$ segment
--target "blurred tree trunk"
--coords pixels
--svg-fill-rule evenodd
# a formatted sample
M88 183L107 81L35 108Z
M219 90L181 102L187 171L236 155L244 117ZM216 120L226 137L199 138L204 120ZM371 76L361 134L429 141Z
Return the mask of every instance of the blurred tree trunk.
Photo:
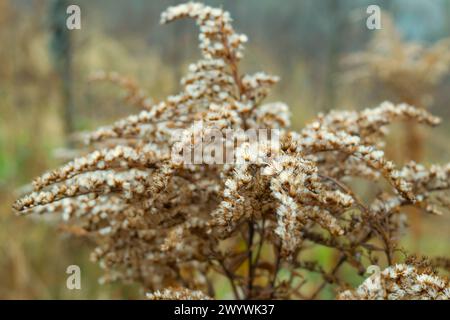
M325 95L323 109L324 111L328 111L336 107L336 77L338 76L339 68L339 60L341 49L341 37L343 30L343 22L342 15L343 1L328 0L329 28L329 41L327 59L327 71L325 83Z
M67 15L66 10L70 3L66 0L53 0L50 4L50 9L49 16L51 36L51 48L50 48L53 59L54 68L60 85L62 114L67 143L69 145L71 144L69 137L74 130L74 120L75 114L72 87L72 42L71 31L67 28L66 23Z

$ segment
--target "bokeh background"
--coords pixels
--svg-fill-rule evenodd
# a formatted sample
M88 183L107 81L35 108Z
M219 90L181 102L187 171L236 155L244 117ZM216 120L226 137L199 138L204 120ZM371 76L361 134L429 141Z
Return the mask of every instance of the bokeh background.
M89 261L90 243L81 238L67 236L58 228L42 219L15 216L11 206L19 190L34 177L59 163L56 150L70 145L70 133L90 129L136 111L122 102L124 92L109 84L87 82L88 75L100 69L134 77L152 98L158 100L178 90L178 81L191 61L198 57L196 28L192 21L182 21L165 26L159 25L159 15L166 7L181 1L109 0L0 0L0 299L141 298L139 290L132 284L99 285L97 280L101 273L99 267ZM261 70L282 76L270 99L284 101L291 106L293 127L300 128L316 114L333 109L361 109L377 105L385 100L400 101L394 91L380 84L370 69L363 80L347 61L354 53L367 51L377 37L389 39L396 29L405 43L417 43L426 48L450 36L450 0L392 0L388 1L344 0L230 0L226 1L204 1L230 11L237 30L246 34L250 38L242 65L244 71L252 72ZM427 91L426 107L444 120L441 127L419 131L423 141L422 163L450 161L450 72L445 72ZM406 249L431 256L450 254L450 216L414 216L412 212L411 227L400 244ZM405 162L407 126L393 126L389 137L388 154L400 164ZM386 21L392 20L392 26L381 30L368 30L366 26L368 4L377 4L385 11ZM65 28L66 8L70 3L81 6L82 30L69 31ZM66 287L66 267L73 264L80 265L82 273L82 290L69 291ZM326 249L315 252L326 267L333 258ZM349 279L357 285L362 278Z

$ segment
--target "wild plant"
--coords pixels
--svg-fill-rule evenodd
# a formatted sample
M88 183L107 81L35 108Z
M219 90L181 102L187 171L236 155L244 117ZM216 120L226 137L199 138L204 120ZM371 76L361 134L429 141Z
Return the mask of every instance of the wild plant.
M279 78L265 73L241 74L240 63L247 37L234 31L228 12L198 3L187 3L168 8L161 16L161 22L166 23L183 18L193 18L199 27L201 59L189 66L189 73L181 80L182 92L150 105L134 84L123 86L144 110L85 135L86 153L57 169L46 173L34 180L34 191L15 202L14 208L22 214L54 213L78 233L97 242L91 257L106 271L102 281L122 280L140 283L151 299L194 299L217 298L220 279L227 279L231 296L237 299L272 299L317 298L327 284L332 284L337 292L350 287L339 271L345 265L362 276L369 265L386 265L387 269L379 274L378 289L365 290L366 282L355 292L345 290L338 298L416 298L448 299L450 295L448 281L418 268L415 263L397 265L398 238L406 227L404 208L413 206L425 213L437 214L448 209L448 190L450 186L450 164L426 166L413 162L399 168L386 158L382 150L388 124L400 120L414 121L432 127L441 121L426 111L406 104L383 103L376 108L359 111L334 111L320 115L298 132L289 129L289 108L281 102L263 102ZM230 130L238 132L231 141L224 139L223 148L232 146L239 161L220 163L191 163L190 158L175 162L172 157L203 146L203 139L212 129L224 134ZM329 271L308 253L318 247L328 247L337 255L335 264ZM279 143L262 143L248 138L248 129L277 129ZM377 191L373 199L362 199L354 182L359 179L367 180ZM322 279L313 290L303 290L308 283L305 272L317 273ZM390 288L400 276L401 282L395 290ZM174 141L174 132L180 130L183 134Z

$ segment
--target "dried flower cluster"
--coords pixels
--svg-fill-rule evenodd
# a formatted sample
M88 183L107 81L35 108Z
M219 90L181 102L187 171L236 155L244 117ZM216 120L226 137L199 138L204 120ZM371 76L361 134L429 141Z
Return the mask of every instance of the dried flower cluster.
M345 62L355 67L349 74L352 78L359 79L370 78L376 80L383 85L385 90L392 92L396 99L420 107L427 107L432 101L433 89L448 73L450 69L450 39L446 38L428 47L416 42L407 42L403 40L400 33L396 28L392 16L386 12L382 13L383 28L377 31L368 46L366 51L360 52L347 57Z
M403 300L407 299L430 300L450 300L450 285L448 279L441 278L426 270L421 270L412 265L401 264L397 264L387 268L380 273L376 273L367 279L354 291L344 291L339 295L338 299L365 300Z
M152 293L147 294L147 297L152 300L210 300L211 298L205 295L202 291L196 290L191 290L184 288L166 288L166 289Z
M445 192L450 188L450 165L425 167L414 163L400 169L385 158L382 148L387 125L396 120L413 120L433 127L440 121L425 111L405 104L397 105L386 102L376 108L359 111L336 111L320 116L299 132L289 131L289 109L282 103L263 103L277 77L261 73L242 75L238 70L247 38L233 30L228 12L193 2L168 8L162 15L162 24L186 17L195 19L200 28L200 45L202 59L189 67L189 73L181 80L183 91L151 106L140 112L88 134L85 139L91 152L35 179L33 192L16 201L14 208L22 213L59 212L67 224L96 241L97 246L91 257L105 269L104 281L122 280L140 282L152 299L179 298L183 299L215 297L215 280L218 274L228 278L234 298L315 298L328 282L343 288L346 282L338 277L339 268L346 262L361 275L368 263L376 264L382 251L390 265L394 264L397 237L405 225L402 211L405 206L417 206L425 211L434 213L447 208ZM195 147L202 132L212 128L218 130L241 130L233 145L242 161L223 164L194 164L172 161L173 152ZM338 263L329 273L316 262L300 259L300 255L314 246L328 246L338 253ZM259 144L248 141L245 129L280 129L280 144ZM373 182L380 191L373 200L363 201L349 186L354 178L362 178ZM305 296L302 270L319 273L325 280L312 295ZM182 141L173 141L173 131L184 129ZM278 278L282 267L290 275L288 280ZM381 192L384 186L377 183L382 177L390 187ZM199 120L203 121L203 127L193 125Z

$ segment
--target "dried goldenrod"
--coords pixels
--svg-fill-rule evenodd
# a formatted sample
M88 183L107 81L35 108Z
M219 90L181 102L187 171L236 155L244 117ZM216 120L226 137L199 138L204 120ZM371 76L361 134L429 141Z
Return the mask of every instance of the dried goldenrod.
M116 72L110 72L98 71L92 75L89 79L92 82L100 82L98 81L108 82L112 83L123 89L126 93L124 100L127 103L138 108L147 109L151 107L153 100L147 95L143 89L139 87L135 80L129 77L122 76Z
M314 120L299 132L289 130L289 109L284 103L263 103L278 78L259 72L252 75L241 75L239 66L247 36L234 32L228 12L196 3L188 3L169 8L161 15L163 23L186 17L195 19L200 29L201 60L189 66L189 73L181 80L182 91L150 106L142 106L145 110L85 135L90 152L36 179L33 192L16 201L14 208L22 213L62 213L62 219L96 241L97 245L91 256L106 270L102 281L136 281L151 293L150 298L185 299L215 297L215 275L219 273L229 280L234 298L257 298L264 299L305 297L299 282L302 270L320 273L326 283L345 285L336 273L345 262L361 273L365 269L363 258L373 259L372 252L382 251L391 265L397 237L405 226L402 210L407 206L415 206L430 213L433 206L442 206L449 186L450 165L426 167L413 163L398 169L382 152L386 126L397 120L413 120L433 127L440 121L427 112L405 104L395 105L386 101L377 108L360 111L333 111ZM203 137L212 131L221 133L217 139L235 151L232 159L223 163L195 162L195 151L202 148ZM339 254L338 263L329 274L315 262L299 259L301 253L315 245L329 246ZM376 184L382 178L390 185L372 201L363 201L348 185L353 178L363 178ZM279 142L252 140L250 134L259 130L268 130L277 136ZM194 157L174 161L174 156L187 150L194 151ZM278 279L278 272L282 267L291 275L288 281ZM234 134L232 140L222 139L231 130ZM383 244L381 249L370 243L377 240ZM321 285L310 298L314 298L325 285ZM174 132L182 133L175 140Z
M403 300L407 299L422 300L450 300L450 284L447 278L442 278L424 270L420 270L413 265L402 264L398 264L387 268L380 273L376 273L367 279L354 291L347 290L341 293L338 297L339 299L364 300Z
M209 300L212 299L200 291L196 290L191 290L184 288L166 288L166 289L152 293L147 294L147 298L154 300Z

